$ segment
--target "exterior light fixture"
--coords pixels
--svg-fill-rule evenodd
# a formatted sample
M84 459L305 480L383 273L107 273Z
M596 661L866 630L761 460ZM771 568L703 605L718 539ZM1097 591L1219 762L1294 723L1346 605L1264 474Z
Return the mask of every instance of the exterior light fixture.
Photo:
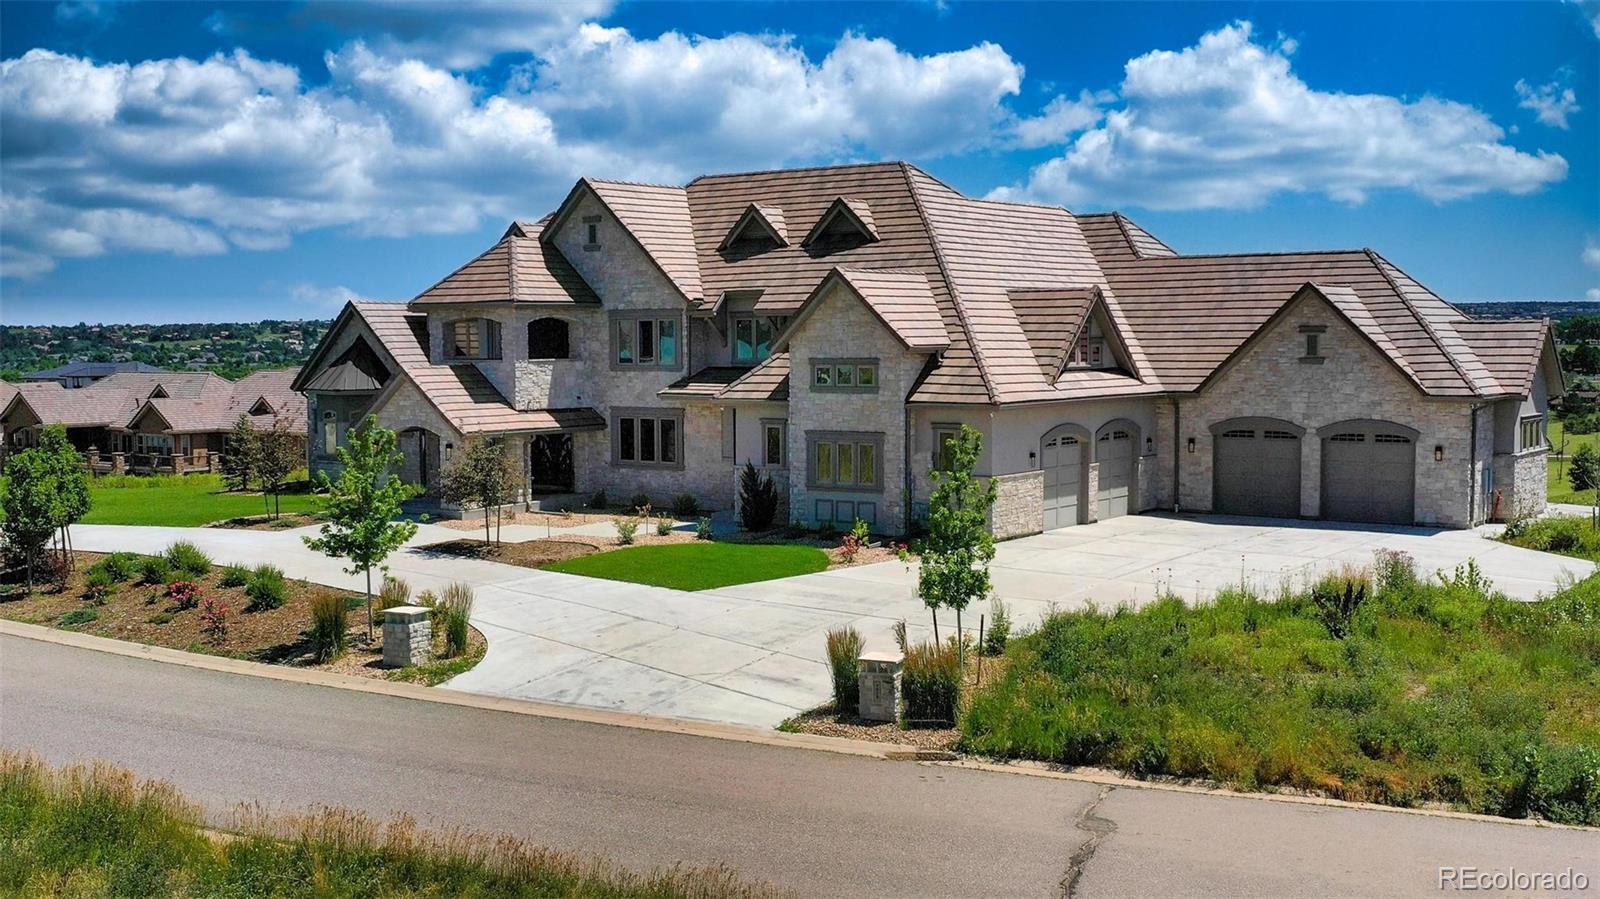
M1153 453L1153 438L1149 437L1145 437L1145 452L1147 455Z
M1444 459L1444 448L1441 444L1434 447L1434 460L1441 463Z
M1196 451L1196 441L1194 437L1188 437L1186 444L1186 452L1192 454Z

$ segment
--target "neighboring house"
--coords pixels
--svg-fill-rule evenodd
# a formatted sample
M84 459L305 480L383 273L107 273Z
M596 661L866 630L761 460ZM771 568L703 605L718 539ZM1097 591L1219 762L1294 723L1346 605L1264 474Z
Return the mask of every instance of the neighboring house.
M0 391L0 429L5 447L15 449L37 445L40 427L58 423L66 426L69 438L95 471L133 473L208 471L217 469L229 435L241 415L249 415L257 429L270 429L279 421L295 435L305 434L305 397L291 388L293 369L260 371L234 382L211 373L173 372L115 374L81 389L68 389L55 382L23 383Z
M947 440L965 423L985 436L978 472L998 481L994 531L1005 537L1152 509L1461 526L1544 508L1547 404L1564 386L1548 321L1472 320L1371 250L1182 256L1120 214L1076 215L1062 208L968 199L910 164L888 163L703 177L682 188L580 179L557 211L536 223L516 222L494 246L408 303L349 303L294 382L309 398L312 467L328 469L349 428L369 413L400 432L407 479L431 489L451 455L468 439L504 438L521 463L526 493L607 491L614 500L643 493L660 502L686 492L713 508L735 505L737 469L752 461L781 483L790 520L846 526L857 517L895 533L922 514Z
M75 389L84 387L117 373L161 373L164 369L144 363L127 361L111 362L92 362L76 361L58 367L32 372L23 376L23 382L57 382L63 387Z

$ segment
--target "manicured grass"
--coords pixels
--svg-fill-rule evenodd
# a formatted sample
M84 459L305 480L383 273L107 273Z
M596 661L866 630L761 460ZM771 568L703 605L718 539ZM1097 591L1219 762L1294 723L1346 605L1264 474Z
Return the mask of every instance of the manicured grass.
M226 493L219 475L197 474L177 476L103 478L91 481L92 508L82 522L89 524L151 525L192 527L237 517L261 515L271 511L261 494ZM321 508L322 497L305 492L286 492L279 499L282 513L315 512ZM290 489L304 489L302 483Z
M686 590L701 590L817 572L828 568L829 560L825 551L809 546L712 542L696 542L632 547L567 560L550 565L546 570Z
M1551 452L1548 463L1548 485L1547 498L1550 503L1562 503L1591 504L1594 499L1593 491L1576 492L1572 490L1566 472L1572 456L1580 447L1587 445L1600 450L1600 434L1565 434L1562 422L1552 419L1548 424L1548 436L1551 446ZM1563 436L1565 437L1564 458L1559 460L1555 451L1563 449Z
M1269 601L1234 592L1198 608L1171 597L1135 612L1058 612L1007 648L1004 674L976 690L961 721L964 748L984 754L1117 767L1139 776L1199 777L1249 789L1295 788L1347 799L1405 805L1440 803L1475 812L1597 825L1600 816L1600 578L1592 578L1535 604L1509 600L1470 575L1422 584L1407 576L1381 576L1378 590L1351 618L1343 639L1309 592Z
M208 835L202 810L164 783L139 783L132 773L103 763L54 771L35 758L0 752L0 896L308 897L584 897L590 899L633 897L728 899L779 896L772 888L741 880L727 868L672 868L641 876L602 860L538 847L512 837L465 833L434 835L419 829L410 818L398 817L385 826L349 809L325 808L297 818L275 817L258 810L241 812L239 828L225 840Z

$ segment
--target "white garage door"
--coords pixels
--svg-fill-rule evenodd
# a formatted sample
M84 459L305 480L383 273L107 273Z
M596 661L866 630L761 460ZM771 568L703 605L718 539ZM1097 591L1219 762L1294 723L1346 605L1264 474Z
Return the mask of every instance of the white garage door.
M1080 523L1081 500L1083 491L1083 460L1086 444L1077 435L1058 428L1044 436L1041 449L1041 466L1044 476L1044 496L1043 529L1048 530Z
M1128 429L1114 428L1100 432L1096 442L1096 457L1098 461L1098 473L1096 498L1097 520L1103 520L1128 514L1131 500L1131 486L1134 467L1134 450L1136 442Z
M1334 520L1402 524L1414 523L1414 479L1416 464L1416 446L1413 437L1398 427L1385 427L1379 422L1350 427L1336 427L1324 438L1322 446L1322 518Z

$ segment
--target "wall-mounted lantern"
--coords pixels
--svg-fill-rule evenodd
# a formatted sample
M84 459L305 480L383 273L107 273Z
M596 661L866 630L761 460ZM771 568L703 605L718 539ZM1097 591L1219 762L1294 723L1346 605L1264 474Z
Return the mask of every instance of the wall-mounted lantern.
M1434 460L1441 463L1444 459L1444 448L1441 444L1434 447Z
M1196 439L1193 437L1188 437L1186 443L1186 452L1192 454L1196 452Z

